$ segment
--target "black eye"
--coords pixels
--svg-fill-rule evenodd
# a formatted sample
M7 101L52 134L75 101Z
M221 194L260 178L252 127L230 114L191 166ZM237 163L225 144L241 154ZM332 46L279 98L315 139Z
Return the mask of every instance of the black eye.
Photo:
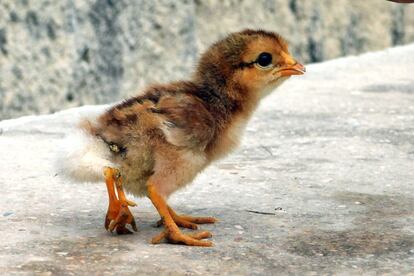
M258 56L258 57L256 61L260 66L265 67L269 66L272 62L272 55L270 53L264 52Z

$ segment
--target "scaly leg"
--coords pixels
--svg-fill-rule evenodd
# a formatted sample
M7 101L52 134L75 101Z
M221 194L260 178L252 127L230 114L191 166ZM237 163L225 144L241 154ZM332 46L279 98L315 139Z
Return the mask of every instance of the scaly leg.
M105 220L105 228L111 232L116 230L117 234L129 234L133 232L126 228L126 224L131 224L133 230L137 231L136 223L133 216L128 207L129 206L137 206L134 202L127 200L122 187L122 178L120 173L118 169L107 167L105 167L104 172L106 185L107 187L109 199L109 204L108 209ZM115 188L116 188L118 196L115 193Z
M190 229L196 230L198 229L198 225L196 224L210 224L214 223L218 220L212 217L196 217L181 215L176 214L174 210L169 206L167 204L168 210L169 212L174 221L178 226ZM157 222L157 227L164 225L162 219Z
M212 246L212 242L208 241L203 241L200 239L211 237L211 233L207 231L202 232L190 235L184 234L180 231L177 225L174 221L170 212L168 206L163 198L159 194L153 184L148 183L147 188L148 196L158 211L164 224L165 230L161 233L153 238L151 242L155 244L160 242L161 240L165 238L172 243L182 243L186 245L195 246Z

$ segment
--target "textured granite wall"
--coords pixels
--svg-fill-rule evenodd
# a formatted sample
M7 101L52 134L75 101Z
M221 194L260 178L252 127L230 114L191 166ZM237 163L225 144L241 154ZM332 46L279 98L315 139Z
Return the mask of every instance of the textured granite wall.
M193 64L196 57L194 4L188 0L176 4L172 1L116 0L72 0L68 1L26 0L1 0L0 5L0 96L0 119L35 113L47 113L73 106L111 102L134 93L146 83L181 78Z
M132 0L73 0L61 1L39 0L0 0L0 120L28 114L47 113L73 106L113 102L136 92L148 83L178 79L189 75L199 53L218 38L231 31L236 31L245 27L262 28L278 31L291 41L292 52L305 62L315 62L340 56L374 50L414 41L414 5L402 5L380 0L350 1L312 0L270 0L256 1L252 0L238 1L233 0L175 1L160 0L156 1Z
M315 62L347 55L382 49L394 45L403 44L414 41L414 4L406 5L393 3L383 0L368 0L358 1L336 0L266 0L261 1L209 0L202 0L196 5L197 27L200 47L229 31L234 31L245 27L262 28L276 30L283 35L291 42L292 52L306 62Z

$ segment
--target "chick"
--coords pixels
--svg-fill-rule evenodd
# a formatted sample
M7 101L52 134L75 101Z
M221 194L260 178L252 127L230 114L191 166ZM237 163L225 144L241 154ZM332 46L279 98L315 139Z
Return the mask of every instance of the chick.
M109 108L106 112L95 118L85 120L76 135L77 143L72 136L69 141L70 147L59 163L63 171L77 180L88 181L101 181L104 175L109 197L109 205L104 227L111 232L115 230L119 234L130 233L126 225L130 224L135 231L137 230L135 221L128 207L137 205L126 198L123 189L136 196L147 196L159 212L161 219L159 224L164 226L164 231L152 239L152 243L158 243L165 239L172 243L181 243L194 246L211 246L212 242L204 239L211 237L211 233L206 231L190 234L183 234L178 227L197 229L197 224L214 223L217 219L210 217L194 217L178 215L167 203L168 197L174 192L188 184L205 168L214 161L225 156L237 147L246 124L261 99L291 76L304 74L306 68L289 55L287 42L279 35L268 31L247 29L230 35L214 44L204 53L191 80L149 87L141 95L130 98Z

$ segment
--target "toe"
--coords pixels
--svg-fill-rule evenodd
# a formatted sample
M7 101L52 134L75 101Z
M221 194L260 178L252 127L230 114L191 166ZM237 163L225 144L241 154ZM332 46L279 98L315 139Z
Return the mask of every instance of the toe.
M168 242L175 244L184 244L190 246L200 246L209 247L213 245L214 244L210 241L202 240L203 239L212 237L211 233L207 231L202 231L197 233L187 234L183 234L182 232L178 231L174 231L170 232L166 230L156 235L158 236L153 237L151 241L152 244L159 244L163 239L167 239Z
M173 243L182 243L189 246L200 246L209 247L213 245L212 242L208 241L200 240L194 238L188 235L183 234L179 232L175 233L170 233L169 237L168 235L168 240Z
M188 229L197 230L198 228L198 226L196 224L189 221L187 221L183 219L178 219L177 221L176 219L176 224L181 227L188 228Z
M212 217L195 217L190 220L194 223L199 224L211 224L216 222L217 220L216 218Z
M180 216L181 219L197 224L210 224L214 223L218 221L216 218L212 217L200 217L184 216Z
M167 233L164 231L160 233L152 238L151 243L154 244L159 244L165 237L166 239Z
M132 221L130 223L132 227L132 228L136 233L138 231L136 223L134 218L132 216Z
M194 233L190 234L191 237L198 240L209 238L213 237L212 236L211 232L207 231L200 231L202 232Z

